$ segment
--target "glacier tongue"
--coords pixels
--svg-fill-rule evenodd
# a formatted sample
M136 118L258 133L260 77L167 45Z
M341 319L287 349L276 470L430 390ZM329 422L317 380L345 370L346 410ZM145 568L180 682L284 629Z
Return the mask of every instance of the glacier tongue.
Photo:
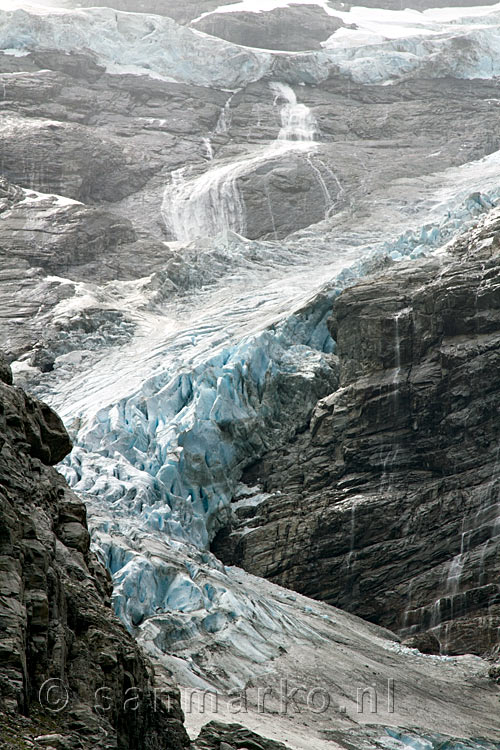
M307 423L309 413L318 398L334 389L335 380L334 344L325 325L335 296L342 288L372 268L408 257L415 258L441 247L499 197L498 152L479 162L427 180L418 209L411 219L399 204L386 206L384 216L369 216L365 224L341 232L324 223L325 234L309 229L283 243L254 243L229 233L206 244L207 255L219 248L228 261L228 275L147 319L132 342L101 357L85 375L56 379L52 402L61 411L75 440L75 451L62 469L71 485L88 501L94 545L113 575L115 609L126 625L154 657L177 675L182 685L226 692L240 689L251 680L275 679L274 663L280 659L284 669L294 670L293 657L305 653L312 663L302 667L312 680L315 649L325 657L332 643L350 648L348 657L336 651L335 658L350 661L361 646L356 639L344 643L347 632L361 629L365 656L376 638L382 639L376 663L403 665L404 656L385 657L389 647L378 630L320 604L310 602L223 566L207 549L211 538L228 516L231 500L244 466ZM434 674L426 662L418 662L412 675L413 687ZM336 681L335 694L341 697L348 666ZM387 239L387 214L394 218L395 237ZM452 663L448 677L451 685L459 673L460 662ZM208 262L202 250L193 253L193 265ZM229 263L233 259L248 258L248 266ZM344 617L339 631L334 620ZM435 726L446 732L446 722ZM429 223L420 225L422 213ZM490 194L479 194L478 185Z
M140 512L146 527L204 547L224 517L223 509L229 504L241 466L290 435L307 417L317 400L335 385L335 375L330 366L328 354L334 348L325 324L332 304L332 290L313 305L270 330L244 339L232 349L224 348L189 371L165 372L146 381L140 391L98 412L93 420L79 432L78 442L84 449L76 448L66 477L77 491L100 495L110 505L117 503L130 513ZM96 459L89 462L89 451Z
M173 340L155 344L159 366L143 379L138 389L126 384L122 397L112 398L113 387L99 403L92 394L81 402L80 411L65 400L74 387L71 382L60 392L64 414L74 420L75 450L62 469L71 485L90 502L95 544L101 551L114 578L116 611L131 630L159 611L195 612L189 628L203 628L207 611L216 610L217 595L209 599L180 560L202 560L206 576L220 570L215 559L205 551L214 534L227 519L236 485L244 466L306 425L309 414L317 400L335 388L334 344L325 326L334 298L341 288L388 258L416 257L442 245L462 226L492 203L470 197L464 204L444 214L440 223L424 225L418 232L408 230L393 241L340 253L337 260L324 263L331 251L320 246L318 257L318 275L308 279L314 295L308 300L302 271L297 267L287 281L298 310L290 316L277 315L276 307L268 323L265 313L273 283L264 290L263 307L251 310L261 319L261 331L244 335L236 316L233 330L222 331L238 311L230 291L229 306L225 311L215 293L218 321L209 307L205 318L197 316L196 332L179 331ZM151 564L150 556L153 545L159 544L168 565ZM249 318L248 298L243 296L242 318ZM285 296L278 309L289 310L290 300ZM331 280L317 293L320 278ZM252 244L234 237L233 246ZM283 279L274 291L281 299ZM168 649L168 633L162 641Z
M252 242L232 235L212 242L236 258L253 256L254 262L236 272L229 266L230 276L195 294L186 304L172 303L161 316L148 318L130 344L101 358L87 375L64 379L64 362L55 369L56 382L51 401L60 410L75 440L75 450L63 469L72 487L99 507L100 517L108 515L113 537L121 540L102 546L117 585L116 605L128 627L134 627L142 572L132 559L147 550L147 539L158 538L164 544L177 542L204 550L229 513L231 498L244 466L306 424L310 412L317 399L334 389L336 375L331 356L334 346L325 324L337 291L380 261L414 258L444 244L497 197L499 152L475 164L451 171L439 191L431 180L428 187L435 208L429 213L425 200L421 207L431 221L418 229L418 217L414 217L413 226L390 241L384 240L387 225L381 220L378 230L370 217L366 237L380 240L367 245L362 227L343 235L323 237L309 233L305 255L303 232L286 244ZM132 609L128 612L118 592L128 576L127 588ZM490 200L474 191L480 172L482 184L490 190ZM408 218L395 207L396 225L408 226ZM155 611L155 595L143 613ZM202 252L197 262L205 263Z

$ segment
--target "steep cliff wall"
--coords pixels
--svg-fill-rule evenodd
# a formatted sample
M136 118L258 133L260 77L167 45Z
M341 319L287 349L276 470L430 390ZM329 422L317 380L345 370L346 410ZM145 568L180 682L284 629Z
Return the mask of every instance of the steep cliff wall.
M178 693L172 685L155 699L152 667L110 609L110 577L90 552L85 507L51 466L62 459L72 447L61 421L51 409L13 386L9 368L0 358L0 746L8 748L106 749L149 750L166 747L178 750L190 744L183 728Z
M234 506L233 527L220 533L212 548L221 558L304 593L344 608L416 639L422 648L450 653L490 653L498 649L498 629L500 625L500 540L499 460L500 348L499 211L493 211L477 228L460 239L448 252L416 264L406 263L345 290L336 301L331 327L340 360L341 388L318 403L308 431L247 470L244 482L270 495L253 505L249 489L244 490L245 501Z

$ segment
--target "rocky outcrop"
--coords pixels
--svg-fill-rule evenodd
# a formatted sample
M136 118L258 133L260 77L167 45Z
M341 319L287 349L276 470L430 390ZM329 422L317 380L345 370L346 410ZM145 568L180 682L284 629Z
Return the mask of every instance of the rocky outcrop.
M0 362L0 610L0 743L3 747L77 749L154 750L165 747L178 750L190 744L183 728L178 693L172 685L155 697L152 668L110 608L110 577L90 551L85 507L51 466L62 459L72 447L61 421L50 408L11 385L10 371L2 358Z
M14 190L15 194L2 212L2 242L7 252L22 261L33 264L37 262L50 275L64 276L70 272L76 281L86 277L106 279L111 277L109 266L109 256L113 257L117 265L113 270L115 278L122 275L119 262L120 246L135 242L136 235L129 221L98 208L90 207L61 197L30 191L24 191L0 178L0 191L7 193Z
M152 159L146 154L137 161L132 150L122 147L115 139L98 137L92 130L75 123L48 122L34 117L25 122L20 130L15 119L4 118L3 127L3 136L0 148L0 160L3 172L10 181L29 187L35 185L38 190L60 194L78 200L94 202L117 200L138 191L162 165L160 161ZM29 97L30 92L23 89L22 96ZM20 150L24 155L22 161L17 157Z
M193 745L193 750L240 750L247 750L251 748L254 750L286 750L286 746L282 743L264 738L238 724L226 725L216 721L212 721L204 727Z
M47 353L30 360L44 371L50 369L56 356L76 348L92 349L109 336L116 343L126 341L134 327L129 318L120 311L99 308L99 299L87 296L82 304L72 304L79 288L83 298L92 288L79 286L78 282L94 279L104 283L110 279L137 276L137 238L130 221L97 207L92 207L58 196L23 189L0 177L0 250L3 303L0 314L3 336L2 345L9 361L35 349ZM60 304L64 320L58 322L53 320L53 311ZM152 255L145 247L145 256Z
M201 88L150 79L144 75L137 90L137 75L106 75L102 67L96 65L93 56L47 50L20 58L1 57L12 70L0 74L4 99L3 137L0 152L1 172L12 182L27 188L61 195L88 203L113 203L138 192L155 175L167 167L180 165L193 148L190 137L215 126L224 95L216 94L211 100Z
M313 597L327 601L408 636L429 633L410 642L425 651L488 653L497 651L500 620L499 494L500 312L499 248L500 216L497 209L446 254L416 264L403 264L345 290L336 301L331 327L340 360L341 388L318 403L308 431L246 470L245 483L269 495L252 504L248 487L243 493L246 500L237 504L233 531L220 532L212 548L223 559Z
M330 16L319 6L294 5L286 8L278 8L265 12L257 13L247 12L211 13L194 22L191 26L207 33L237 44L266 49L295 51L321 49L321 43L345 24L338 18Z
M259 238L280 239L299 229L321 221L326 217L332 201L338 197L339 189L329 174L322 175L312 159L299 154L289 154L288 156L259 166L252 172L240 180L240 188L247 217L245 235L252 239ZM321 182L317 177L321 174Z

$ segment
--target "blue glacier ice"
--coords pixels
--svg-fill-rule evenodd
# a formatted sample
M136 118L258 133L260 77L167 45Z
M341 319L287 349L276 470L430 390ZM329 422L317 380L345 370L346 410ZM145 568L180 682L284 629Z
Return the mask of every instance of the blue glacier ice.
M332 354L336 348L326 325L335 298L343 288L373 269L437 250L495 203L500 192L493 190L488 194L474 193L463 202L445 211L440 221L406 231L391 242L385 241L364 248L364 254L337 274L296 311L230 345L211 348L190 367L176 361L171 368L160 369L142 382L140 388L91 414L75 435L75 449L62 469L73 488L90 502L95 544L113 575L115 610L131 630L159 611L190 614L190 627L208 627L203 614L221 606L220 581L209 580L214 572L222 576L218 562L206 550L215 533L229 519L231 501L244 466L293 436L295 430L305 425L317 400L334 390L336 374ZM153 539L160 541L161 556L151 562ZM192 561L187 565L174 562L177 557Z
M392 741L385 742L382 740L381 745L392 750L500 750L500 742L494 742L482 739L472 739L468 740L460 739L455 739L443 736L439 734L432 734L420 735L416 732L412 732L393 728L387 728L386 733Z
M269 70L271 57L263 53L257 54L251 51L181 26L168 17L117 11L111 8L98 8L74 10L50 9L34 9L27 6L9 10L0 10L0 47L23 52L40 48L48 48L68 51L84 49L93 50L104 64L114 70L116 66L132 66L152 75L199 85L226 88L237 88L242 84L262 77ZM214 63L209 66L205 63L208 58Z
M290 84L319 83L335 71L363 83L384 83L419 74L430 77L491 78L500 75L500 13L495 5L478 14L459 14L452 20L422 14L417 23L412 19L406 34L391 38L383 34L384 10L379 21L382 33L369 44L364 37L357 41L356 32L343 31L342 35L334 34L320 51L299 53L276 53L239 46L180 25L167 17L141 13L127 13L107 8L95 8L72 10L48 7L35 9L26 4L13 2L11 10L0 10L0 46L15 55L41 48L56 48L67 51L85 48L91 50L112 73L127 68L172 80L233 90L272 73L276 63ZM337 15L350 24L350 14L338 11ZM405 25L404 10L400 22Z

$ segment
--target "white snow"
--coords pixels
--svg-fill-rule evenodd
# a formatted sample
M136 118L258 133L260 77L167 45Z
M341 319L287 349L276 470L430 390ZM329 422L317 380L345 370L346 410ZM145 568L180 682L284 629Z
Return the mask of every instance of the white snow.
M67 197L55 194L49 194L30 189L23 189L24 195L23 200L18 202L15 207L25 206L29 204L42 202L45 201L50 201L54 206L61 207L66 207L74 205L84 205L80 202Z
M30 51L14 48L8 48L2 50L3 54L10 56L18 57L22 57L28 55Z
M140 76L147 76L155 80L160 80L166 82L177 82L175 78L162 75L143 66L112 63L108 63L106 67L106 72L113 75L124 75L126 74Z
M64 50L88 48L113 72L126 71L180 81L232 90L260 78L269 71L274 57L284 58L296 82L320 82L338 67L343 74L364 83L384 83L421 73L432 77L451 75L461 78L488 78L500 75L500 5L472 8L449 8L420 12L411 10L395 11L354 7L347 11L334 10L319 4L348 24L355 24L357 28L339 30L326 41L322 50L308 53L274 52L239 46L177 24L169 18L139 13L126 13L105 8L95 8L74 10L24 5L16 0L0 0L0 47L20 53L41 47L57 47ZM227 13L244 7L223 6L221 10Z

